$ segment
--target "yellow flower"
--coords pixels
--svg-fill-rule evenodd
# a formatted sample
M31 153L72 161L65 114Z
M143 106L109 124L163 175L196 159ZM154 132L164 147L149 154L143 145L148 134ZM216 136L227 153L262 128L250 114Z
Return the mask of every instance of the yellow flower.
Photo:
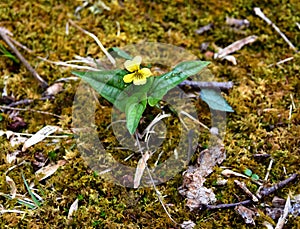
M145 68L140 69L140 65L142 61L142 57L141 56L137 56L130 60L125 61L124 65L127 70L133 73L128 74L123 77L123 81L126 83L131 83L133 80L133 84L138 85L142 85L146 83L147 76L148 77L152 75L152 74L150 70L151 69Z

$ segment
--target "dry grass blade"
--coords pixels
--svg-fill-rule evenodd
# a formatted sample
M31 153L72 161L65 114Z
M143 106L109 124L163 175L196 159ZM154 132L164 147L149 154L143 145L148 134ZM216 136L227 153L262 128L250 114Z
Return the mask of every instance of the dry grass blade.
M49 135L55 132L58 128L59 127L53 126L46 126L40 130L25 142L22 148L23 153L27 148L28 148L33 145L41 141L47 137Z
M290 47L292 49L297 52L297 49L296 48L289 40L280 30L270 19L266 17L259 7L255 7L254 10L255 14L261 18L275 29L286 42Z
M116 62L115 60L105 48L98 38L93 34L83 29L77 25L74 21L70 20L69 19L70 24L71 24L78 29L89 36L92 37L99 46L102 51L107 57L114 67L115 65L116 67Z
M67 162L63 160L59 160L61 161L58 161L58 163L53 165L49 165L40 169L35 172L35 173L38 177L38 180L41 181L49 177L55 173L59 167L60 167L66 163Z
M48 60L45 58L40 57L38 58L46 62L60 66L70 67L74 69L84 70L93 71L100 71L99 69L87 66L83 66L74 64L69 64L68 62L58 61L52 61Z
M15 182L8 176L6 176L6 183L10 186L11 190L11 193L10 193L13 200L16 196L17 190L17 188Z
M224 58L230 54L239 50L244 46L255 41L256 41L257 37L258 36L252 35L240 40L239 40L235 42L223 49L221 49L217 54L216 52L215 58Z
M146 128L143 132L139 137L141 138L146 134L145 140L146 142L148 138L149 140L149 135L154 126L161 120L163 119L172 116L169 114L160 114L162 113L158 114Z
M41 203L40 203L32 192L24 176L24 174L22 174L22 177L26 188L33 201L37 207L40 207L41 205Z
M68 214L67 219L70 219L68 220L72 219L72 215L78 210L78 200L76 197L76 199L72 204L70 207Z
M139 160L137 165L135 174L134 179L134 188L138 188L139 187L142 176L147 165L147 162L150 156L149 152L147 151L141 156L143 157Z
M287 198L283 213L279 219L275 228L276 229L282 229L285 223L285 221L288 215L289 211L291 208L290 196L288 194L288 198Z
M237 181L239 180L234 180L234 181L247 195L251 197L252 201L257 202L258 202L258 198L253 194L251 192L247 187L245 183L243 182Z
M168 216L171 221L176 225L178 224L171 216L166 207L164 203L163 202L163 198L161 194L156 187L155 183L151 174L151 172L149 168L146 163L146 169L150 178L154 189L161 204L164 210ZM136 133L135 137L136 135L137 143L138 147L143 157L143 155L142 149L140 143L138 139L138 135Z

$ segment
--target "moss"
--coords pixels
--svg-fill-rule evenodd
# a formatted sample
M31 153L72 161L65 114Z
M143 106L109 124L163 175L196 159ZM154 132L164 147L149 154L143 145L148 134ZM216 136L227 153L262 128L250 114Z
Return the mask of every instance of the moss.
M229 114L224 142L227 152L227 160L222 164L238 172L248 168L263 178L267 170L269 159L257 160L252 155L260 152L270 154L274 162L270 175L270 183L274 183L286 178L283 168L290 174L299 171L300 96L299 55L295 55L294 59L278 67L267 66L295 54L274 30L263 21L254 15L253 7L262 6L264 12L290 39L295 45L300 41L299 31L295 23L300 19L300 6L297 1L248 1L244 0L224 1L194 1L190 0L158 1L105 1L111 9L94 16L87 8L80 11L81 19L76 21L81 27L97 35L105 47L121 47L143 41L151 41L167 43L186 48L202 59L208 58L199 49L202 42L210 42L222 47L253 33L258 36L258 40L234 54L239 62L235 67L224 61L213 61L209 68L214 73L216 81L234 81L235 87L223 95L236 112ZM79 156L75 139L70 138L52 145L50 139L37 144L18 156L18 162L25 161L30 162L14 169L7 174L15 181L20 194L26 193L21 174L30 182L35 182L44 200L42 207L29 211L24 205L19 208L28 212L25 216L12 213L1 215L0 227L19 228L80 228L171 228L175 227L164 211L153 189L149 188L131 189L115 185L103 179L91 170ZM13 1L5 0L0 3L0 25L13 32L15 39L34 51L32 55L19 48L23 55L45 80L51 84L57 79L71 76L70 70L40 61L36 56L46 57L51 60L62 61L73 59L75 55L102 58L103 54L91 38L70 26L68 36L65 32L68 19L76 20L74 12L79 3L75 1ZM16 65L8 58L0 57L0 90L4 89L4 76L9 76L7 88L9 95L14 95L16 100L27 99L37 99L34 103L22 107L51 112L64 117L60 118L27 111L20 111L19 115L24 119L28 126L22 132L34 133L46 125L57 125L68 132L72 125L72 104L78 83L66 83L63 91L52 100L46 101L39 101L42 91L34 79L22 64ZM162 194L172 216L178 222L190 219L197 223L196 228L249 228L233 209L216 211L189 212L184 204L184 200L176 190L182 183L182 176L178 173L174 178L157 187ZM106 129L111 121L111 105L100 97L96 120L97 130L104 146L120 161L133 152L129 151L113 149L120 146L111 129ZM41 152L55 162L64 158L68 152L73 152L75 156L45 181L39 183L35 178L33 164L35 152ZM221 169L217 167L214 172L206 181L205 186L213 187L219 203L229 203L239 201L237 197L246 198L245 194L238 189L231 178L225 187L213 186L216 179L220 177ZM12 164L7 164L5 155L21 148L11 146L5 136L0 136L0 191L9 194L10 188L6 183L4 174ZM165 121L171 125L168 134L170 141L162 148L165 152L160 161L166 160L177 145L178 118L171 118ZM241 35L224 24L226 16L240 18L247 18L251 24ZM196 107L200 121L210 126L210 111L205 103L197 100ZM201 149L208 147L209 133L202 129L199 138L199 147L190 163L194 163ZM299 182L277 191L276 195L285 198L288 193L298 194ZM0 204L9 210L21 205L0 195ZM71 220L67 219L69 207L79 197L79 208ZM195 34L195 30L211 22L215 23L213 30L200 35ZM6 130L11 121L8 114L1 114L0 129ZM300 219L291 217L287 223L286 228L300 228ZM155 116L157 111L147 109L144 126ZM140 155L134 155L127 165L136 166ZM256 223L260 228L264 220L271 221L262 213ZM250 182L246 182L248 188L254 193L258 187ZM290 117L291 95L298 109L293 109ZM273 195L262 200L270 204ZM120 23L120 34L118 37L116 21ZM209 50L213 50L213 44L209 44ZM154 158L150 163L155 163Z

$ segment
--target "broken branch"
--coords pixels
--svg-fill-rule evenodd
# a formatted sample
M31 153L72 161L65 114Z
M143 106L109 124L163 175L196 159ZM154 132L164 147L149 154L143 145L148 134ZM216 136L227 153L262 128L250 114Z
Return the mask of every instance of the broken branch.
M202 88L220 88L222 90L227 90L232 88L233 87L233 83L232 81L226 82L206 82L194 81L186 80L179 84L180 87L184 86L188 86L194 88L192 89L200 90Z
M297 178L297 174L295 174L297 173L293 174L288 178L282 181L281 181L274 185L270 187L264 188L261 190L259 194L263 197L263 196L267 196L272 193L282 188L288 184L289 183L293 181Z
M251 203L253 201L251 200L247 200L243 201L235 203L226 204L210 205L206 205L204 208L204 209L209 210L220 209L233 208L240 205L247 205Z
M296 174L293 174L288 178L282 181L281 181L274 185L270 187L264 188L257 194L257 197L260 199L265 196L267 196L280 189L287 185L289 183L295 180L296 179L298 174L294 173ZM255 201L249 199L240 202L227 204L209 205L203 205L201 209L210 210L220 209L231 208L241 205L247 205L254 202Z

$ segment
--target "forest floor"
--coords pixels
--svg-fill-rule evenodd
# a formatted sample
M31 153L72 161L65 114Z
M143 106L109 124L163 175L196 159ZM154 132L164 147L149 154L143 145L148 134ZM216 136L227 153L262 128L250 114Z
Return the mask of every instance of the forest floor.
M0 26L13 34L12 38L28 48L32 53L14 44L28 62L49 85L56 84L58 79L73 77L71 67L60 66L37 58L42 57L50 61L68 61L74 59L75 55L102 59L107 58L93 39L69 23L70 19L82 28L97 36L105 48L121 47L144 42L157 42L184 48L201 60L211 62L208 68L214 76L214 81L235 83L231 89L222 91L222 95L234 111L227 113L225 134L222 143L226 151L226 158L221 165L216 165L204 184L214 192L217 204L227 204L240 202L249 198L234 180L243 181L254 195L262 182L267 188L300 172L300 59L298 53L275 30L254 12L254 7L260 7L264 13L286 36L297 49L300 41L300 4L296 1L248 1L244 0L224 1L195 1L191 0L155 1L97 1L61 1L51 0L47 1L3 0L0 4ZM162 197L162 204L152 186L135 189L115 184L104 179L87 165L81 156L72 128L72 108L79 80L62 81L58 86L59 93L47 98L44 90L22 62L7 56L1 50L0 61L0 134L0 228L180 228L182 223L190 220L195 223L195 228L253 228L252 224L247 224L236 208L189 210L184 196L180 195L178 189L183 183L183 169L171 179L155 187ZM265 228L266 221L275 227L286 200L290 198L294 212L290 208L284 228L300 228L299 211L299 196L300 184L297 178L260 199L245 206L251 211L257 228ZM96 122L102 143L119 160L129 155L122 150L107 127L111 121L111 104L99 97L99 108L103 112L96 114ZM258 36L256 41L243 47L232 54L237 61L236 65L230 61L212 58L218 47L224 48L236 41L252 35ZM55 138L47 138L28 148L23 147L24 139L48 125L58 127ZM207 105L198 99L199 121L211 128L210 110ZM246 169L259 176L257 181L241 177L226 177L221 174L225 168L243 174ZM188 165L195 165L200 153L208 147L210 139L207 134L199 138L197 150ZM47 171L49 177L40 181L35 171L47 166L53 173ZM240 27L226 22L226 18L245 19L249 22ZM135 167L140 157L135 154L127 164ZM6 42L0 38L0 45L13 54ZM207 31L200 32L198 28L214 23ZM274 197L278 197L283 203L275 205ZM272 219L270 211L279 211L276 216ZM164 206L177 224L170 219L163 207ZM218 180L226 180L224 185L218 185ZM70 207L78 206L71 214ZM25 181L34 188L28 188ZM269 170L270 161L274 162ZM284 63L275 64L286 59ZM34 112L38 110L49 113ZM29 190L34 190L36 196ZM268 179L264 180L268 172Z

